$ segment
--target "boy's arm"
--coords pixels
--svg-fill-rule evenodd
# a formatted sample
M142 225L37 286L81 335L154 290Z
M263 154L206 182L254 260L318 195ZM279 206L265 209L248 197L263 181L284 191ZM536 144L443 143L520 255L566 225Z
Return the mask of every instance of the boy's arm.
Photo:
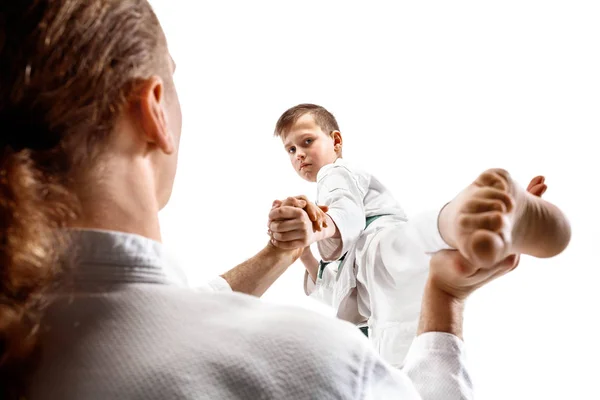
M319 268L319 262L314 256L309 246L307 246L300 257L300 260L306 269L307 272L314 283L318 282L317 281L317 277Z
M360 234L364 230L366 219L364 205L364 198L367 188L360 186L359 182L350 170L342 166L336 166L329 169L325 175L318 182L318 203L330 207L327 213L338 234L323 238L317 242L319 251L324 261L333 261L338 259L347 252L350 247L358 238Z
M336 280L337 271L333 268L327 265L321 270L319 261L314 257L309 245L304 250L302 255L300 258L306 269L303 282L304 290L305 294L313 299L331 307L334 307L334 288Z

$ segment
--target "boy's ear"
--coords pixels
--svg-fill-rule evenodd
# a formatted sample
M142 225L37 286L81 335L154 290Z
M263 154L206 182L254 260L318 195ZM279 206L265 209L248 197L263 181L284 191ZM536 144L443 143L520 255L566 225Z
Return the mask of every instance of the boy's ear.
M334 142L334 147L336 151L342 150L341 149L343 143L342 136L340 131L335 130L330 133L330 135Z

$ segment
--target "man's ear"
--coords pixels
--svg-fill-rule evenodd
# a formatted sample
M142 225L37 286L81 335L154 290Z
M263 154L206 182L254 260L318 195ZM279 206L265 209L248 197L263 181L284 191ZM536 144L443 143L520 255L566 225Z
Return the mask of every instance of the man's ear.
M174 142L167 125L166 115L163 108L164 94L164 83L160 77L154 76L143 82L138 89L136 98L138 103L139 121L141 127L144 135L143 140L160 148L164 153L169 154L173 153L175 148Z

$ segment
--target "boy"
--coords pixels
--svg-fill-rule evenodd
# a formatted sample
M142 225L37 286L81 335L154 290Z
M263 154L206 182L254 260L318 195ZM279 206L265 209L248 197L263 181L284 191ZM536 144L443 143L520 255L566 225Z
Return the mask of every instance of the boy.
M286 111L277 122L275 135L281 137L294 168L301 177L317 184L317 204L328 212L323 214L305 198L300 199L313 219L323 219L308 236L295 222L277 220L277 202L271 212L269 225L274 245L284 248L308 246L316 241L323 262L318 263L307 247L301 259L306 266L305 293L335 307L338 317L361 326L381 355L394 366L400 367L416 331L422 293L428 272L428 253L455 247L469 259L484 267L513 253L523 252L542 257L552 256L562 251L571 236L565 230L568 224L559 209L551 209L551 223L531 227L537 229L556 231L556 240L541 250L529 243L513 243L510 236L516 233L521 242L523 227L515 222L524 213L517 205L533 202L519 191L505 171L489 170L439 212L422 214L409 223L404 212L388 190L371 174L354 168L342 159L342 137L335 118L322 107L310 104L301 104ZM529 188L541 194L545 188L542 178L535 178ZM540 206L545 210L552 205L545 202Z

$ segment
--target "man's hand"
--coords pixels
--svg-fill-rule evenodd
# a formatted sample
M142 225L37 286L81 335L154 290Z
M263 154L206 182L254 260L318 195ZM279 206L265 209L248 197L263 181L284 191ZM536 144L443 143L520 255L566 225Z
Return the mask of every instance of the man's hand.
M328 210L328 206L318 206L314 203L309 201L306 196L302 195L291 197L283 201L275 200L271 209L279 207L283 204L289 206L293 206L301 208L307 213L310 220L313 224L313 229L315 232L320 231L327 226L327 217L326 213ZM269 219L269 226L271 222Z
M476 266L469 262L457 250L444 250L438 252L433 255L430 262L429 285L457 300L464 300L477 289L497 278L511 271L516 268L519 262L519 255L512 255L493 266L484 268Z
M445 250L435 253L431 258L429 275L424 293L421 313L417 333L419 335L428 332L444 332L452 334L462 339L464 306L466 298L478 288L511 271L518 265L519 259L518 255L512 255L492 267L478 268L469 263L457 250Z
M301 248L303 249L316 241L315 232L313 229L313 223L303 208L307 206L307 200L290 197L282 202L275 201L269 215L269 231L272 238L271 243L275 246L282 249L294 249Z

